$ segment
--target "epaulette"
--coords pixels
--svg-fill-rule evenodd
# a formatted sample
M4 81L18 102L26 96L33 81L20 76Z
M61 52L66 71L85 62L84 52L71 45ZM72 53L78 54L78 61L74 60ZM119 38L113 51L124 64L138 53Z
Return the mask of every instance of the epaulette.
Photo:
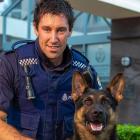
M12 46L12 50L14 50L18 48L24 46L22 45L30 44L34 42L33 40L23 40L15 42Z
M13 42L11 49L7 51L7 50L2 51L2 52L0 53L5 55L15 53L15 49L16 49L23 46L23 45L30 44L34 42L33 40L20 40L22 41L18 41L14 43Z

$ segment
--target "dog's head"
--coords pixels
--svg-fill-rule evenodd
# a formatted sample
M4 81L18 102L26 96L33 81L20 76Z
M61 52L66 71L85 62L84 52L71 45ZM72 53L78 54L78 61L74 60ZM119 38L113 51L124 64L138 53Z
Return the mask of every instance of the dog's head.
M75 125L84 129L88 130L91 134L95 135L99 135L100 134L108 128L110 124L111 125L114 126L116 123L116 115L115 113L117 105L123 98L123 92L125 83L124 78L122 73L118 73L112 80L106 88L107 89L101 90L97 90L93 89L88 86L89 84L87 81L87 75L83 75L79 72L75 72L73 76L72 83L72 98L75 103L75 109L76 107L74 122L75 120Z

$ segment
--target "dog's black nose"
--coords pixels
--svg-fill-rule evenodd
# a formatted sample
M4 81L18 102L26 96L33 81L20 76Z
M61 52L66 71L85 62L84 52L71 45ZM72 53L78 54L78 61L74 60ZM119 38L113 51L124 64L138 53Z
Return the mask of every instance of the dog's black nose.
M92 116L95 117L99 116L103 114L103 112L99 110L95 110L92 112Z

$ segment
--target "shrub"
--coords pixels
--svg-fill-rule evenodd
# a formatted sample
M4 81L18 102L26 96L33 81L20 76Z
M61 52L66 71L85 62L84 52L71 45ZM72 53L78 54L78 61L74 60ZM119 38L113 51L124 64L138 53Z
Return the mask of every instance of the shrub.
M117 126L117 131L118 139L121 140L140 140L140 126L136 126L129 124L120 124L118 125Z

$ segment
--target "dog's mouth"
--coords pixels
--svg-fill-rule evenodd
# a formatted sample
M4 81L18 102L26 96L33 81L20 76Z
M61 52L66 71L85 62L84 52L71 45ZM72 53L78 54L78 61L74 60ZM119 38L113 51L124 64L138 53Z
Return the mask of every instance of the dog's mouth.
M103 131L104 125L104 123L97 120L92 122L86 121L86 126L89 131L93 134L95 135L99 134Z

